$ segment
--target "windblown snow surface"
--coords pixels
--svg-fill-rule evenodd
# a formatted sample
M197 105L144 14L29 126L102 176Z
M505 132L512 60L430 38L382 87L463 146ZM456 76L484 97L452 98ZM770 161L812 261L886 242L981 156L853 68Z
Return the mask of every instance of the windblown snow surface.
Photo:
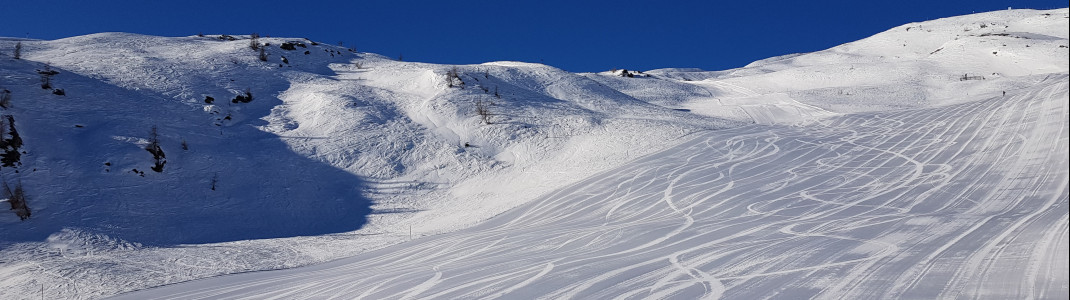
M583 298L789 298L861 299L894 298L1066 299L1070 288L1068 253L1068 143L1070 136L1067 9L1001 11L909 24L825 51L772 58L726 72L681 69L573 74L543 65L513 62L458 66L465 88L448 84L450 66L405 62L298 39L267 38L269 61L259 62L246 37L226 42L213 36L170 38L108 33L51 41L25 41L22 61L0 56L0 87L13 91L12 115L26 144L21 167L0 169L8 182L23 182L34 216L23 222L12 214L0 215L0 298L99 298L118 294L123 299L178 298ZM168 162L162 173L133 174L131 168L147 169L153 157L143 149L151 125L158 125ZM52 81L68 94L60 97L40 88L36 72L47 63L60 72ZM248 88L255 97L251 103L230 103L229 99ZM488 125L474 112L481 104L492 112ZM283 51L278 44L300 40L306 47ZM12 49L15 39L0 40L0 49Z

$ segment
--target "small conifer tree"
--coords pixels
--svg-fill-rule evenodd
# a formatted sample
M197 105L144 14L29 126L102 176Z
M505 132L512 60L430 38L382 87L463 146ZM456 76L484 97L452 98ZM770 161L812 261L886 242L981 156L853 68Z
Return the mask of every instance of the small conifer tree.
M14 59L21 59L22 45L21 41L19 42L17 42L14 49L13 56Z
M147 145L145 149L149 152L152 153L155 161L154 165L151 169L157 172L162 172L163 168L166 163L166 158L164 153L159 143L158 132L157 127L153 125L150 131L149 145Z
M3 181L2 186L5 196L7 197L12 211L22 220L28 219L31 215L31 210L27 205L25 191L20 180L13 191L4 178L0 178L0 181Z
M261 47L259 40L259 36L260 37L258 33L252 33L250 36L250 42L249 47L254 50L259 50Z
M0 107L7 109L11 107L11 91L6 89L0 89Z

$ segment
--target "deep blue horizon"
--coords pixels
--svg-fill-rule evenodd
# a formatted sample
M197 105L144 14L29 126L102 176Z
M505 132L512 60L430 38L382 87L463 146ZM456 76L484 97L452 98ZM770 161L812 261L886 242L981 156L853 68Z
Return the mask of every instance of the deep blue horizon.
M1067 7L1067 2L1048 0L1002 1L908 1L871 3L867 1L769 1L761 3L698 1L659 3L652 1L469 1L452 3L447 1L339 1L335 3L278 1L139 1L124 0L101 2L64 0L41 2L5 0L0 6L0 36L49 40L101 32L126 32L164 36L187 36L199 34L247 34L255 32L265 36L302 37L393 57L403 56L408 61L448 64L471 64L504 60L542 63L575 72L595 72L618 68L644 70L663 68L695 68L721 70L739 67L756 60L787 54L817 51L870 36L901 24L975 13L1012 8L1049 9Z

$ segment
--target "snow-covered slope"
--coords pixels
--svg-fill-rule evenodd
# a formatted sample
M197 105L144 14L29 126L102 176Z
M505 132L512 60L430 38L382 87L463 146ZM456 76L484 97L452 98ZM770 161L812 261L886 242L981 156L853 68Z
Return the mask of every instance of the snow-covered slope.
M486 174L511 177L502 170L525 169L552 161L603 159L615 149L555 157L575 139L597 139L614 149L663 143L693 131L721 127L731 122L699 117L647 104L574 74L543 65L502 63L458 67L465 88L450 88L446 82L447 66L392 61L372 54L360 55L298 39L263 38L270 61L259 61L248 40L225 41L214 37L167 38L117 33L106 33L45 42L26 42L24 60L7 60L12 86L18 107L27 106L20 114L35 115L44 108L68 110L67 122L42 131L64 134L91 131L100 135L91 141L61 137L54 144L48 134L28 135L56 147L81 147L132 140L129 145L141 144L154 123L160 128L164 153L172 153L166 173L146 174L145 183L126 172L136 167L134 155L152 157L131 146L124 160L111 148L101 147L101 152L81 161L84 169L70 172L82 177L72 182L114 192L90 196L78 187L67 191L86 197L109 199L133 198L140 199L222 198L245 202L239 205L215 204L238 209L265 205L264 199L299 203L268 207L314 216L320 201L304 201L304 197L368 205L370 201L356 191L379 193L416 190L445 193L443 188ZM82 227L107 224L95 216L90 223L50 207L96 211L124 221L127 210L95 210L103 203L56 203L73 197L44 195L37 200L38 216L58 218L39 222L52 227L44 230L24 230L16 237L41 238L64 226ZM126 226L101 231L116 237L144 242L183 243L259 238L238 233L234 238L189 239ZM49 92L35 87L34 62L47 62L62 73L53 80L68 90L67 96L48 96L56 104L25 103ZM349 172L343 188L329 187L336 180L304 167L304 163L287 161L284 154ZM160 222L198 223L201 213L190 213L191 218L170 218L175 212L139 214ZM483 124L474 107L481 101L487 104L490 124ZM159 193L147 196L111 188L114 184ZM294 189L303 186L341 194L331 197ZM108 122L127 130L121 134L89 122ZM248 90L255 99L248 103L228 101ZM640 154L624 153L605 163L609 166ZM289 41L305 45L289 51L277 47ZM291 227L289 220L275 220L265 226ZM514 194L503 207L515 206L524 198ZM204 232L227 235L230 225ZM360 220L351 226L340 226L336 232L359 228ZM218 176L216 192L205 188ZM404 202L405 210L424 209ZM208 208L221 216L235 213ZM192 150L178 149L184 139ZM436 200L419 205L447 205ZM350 216L356 212L326 209ZM53 163L58 160L44 157L40 163ZM27 131L45 125L26 124ZM322 224L324 216L309 217ZM590 169L591 163L572 163ZM285 194L303 195L294 200ZM280 156L271 160L256 156ZM39 176L46 181L57 176ZM206 96L217 100L206 104ZM184 205L207 207L205 203Z
M52 85L66 92L61 96L40 87L37 71L47 68L43 64L22 60L4 59L0 64L3 88L10 91L12 106L2 114L12 116L24 143L20 166L2 168L9 185L21 180L28 195L32 218L24 222L8 214L3 214L4 242L42 240L65 227L82 228L135 242L153 244L198 243L330 233L360 228L364 220L358 217L370 212L370 201L360 194L361 178L293 152L277 137L248 126L214 126L215 118L225 118L211 106L203 110L155 94L120 88L60 68L52 80ZM152 171L154 156L146 150L153 125L158 128L159 142L167 159L160 173ZM293 195L324 200L296 203ZM233 111L245 108L235 104Z
M0 297L90 298L221 274L291 267L364 254L313 268L222 277L128 297L207 297L280 295L394 297L549 296L596 297L904 297L1041 297L1066 294L1066 251L1067 9L1002 11L904 25L866 39L818 52L765 59L740 69L710 72L688 69L573 74L545 65L511 62L450 66L398 61L296 38L260 38L266 60L260 61L247 35L230 40L216 36L167 38L111 32L52 41L23 40L23 60L0 56L0 87L12 90L11 114L24 141L21 167L0 169L9 183L23 182L34 216L25 221L0 213ZM155 124L168 159L162 173L152 172L153 155L144 149ZM40 88L38 72L48 63L57 71L52 84L66 92L62 97ZM255 97L247 103L230 101L247 91ZM434 236L371 252L367 252L426 235ZM0 49L12 49L16 39L3 39Z
M683 69L664 69L645 72L655 77L647 84L612 76L600 76L606 84L641 99L702 114L760 123L802 123L834 114L925 107L982 99L994 93L1031 86L1037 82L1020 80L1020 76L1062 72L1070 62L1067 58L1065 16L1062 11L1007 10L903 25L862 40L812 53L786 55L758 61L740 69L713 72ZM688 88L667 88L682 82L691 83Z
M24 143L21 166L1 170L12 185L22 181L34 216L23 222L13 214L0 215L4 286L50 285L60 295L82 294L89 296L225 273L295 266L350 255L422 235L464 228L565 185L673 144L678 138L694 132L731 126L735 122L693 115L640 101L582 76L543 65L508 62L455 66L402 62L300 39L260 38L268 60L260 61L247 36L231 40L214 36L169 38L120 33L104 33L51 41L23 41L22 59L1 58L0 87L10 89L13 105L3 113L13 116ZM162 172L153 172L154 155L146 150L152 126L158 127L159 141L167 160ZM195 262L153 267L167 275L145 280L132 265L164 260ZM38 71L47 68L60 72L51 78L53 86L66 92L62 97L40 87ZM102 280L96 276L117 276L117 283L86 293L76 283ZM40 278L58 269L81 274L70 278ZM307 238L340 232L346 236L318 238L311 247ZM253 101L231 101L248 91ZM17 40L6 40L0 48L11 49ZM477 112L477 106L485 107L486 121ZM233 263L220 263L204 257L217 257ZM280 48L285 42L295 46L293 51ZM459 78L446 77L455 67Z
M828 119L809 127L753 126L703 133L682 144L572 185L475 227L306 268L225 276L122 295L119 299L267 298L271 297L392 299L397 298L553 298L601 299L605 298L740 299L781 298L865 299L1018 298L1058 299L1067 296L1068 172L1068 76L1064 74L1001 97L940 108L853 115Z

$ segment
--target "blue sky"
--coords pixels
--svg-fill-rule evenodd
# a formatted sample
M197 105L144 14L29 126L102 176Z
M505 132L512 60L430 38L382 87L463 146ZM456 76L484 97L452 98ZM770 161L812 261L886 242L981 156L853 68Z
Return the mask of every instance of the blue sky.
M465 64L507 60L544 63L574 72L602 71L617 68L645 70L669 67L689 67L718 70L740 67L752 61L778 55L814 51L857 40L901 24L972 13L1013 8L1053 9L1069 5L1065 0L975 1L908 0L902 1L633 1L629 0L607 1L484 1L480 0L428 1L272 1L206 1L56 0L50 1L0 0L0 36L53 39L100 32L120 31L165 36L185 36L197 34L246 34L254 32L269 36L304 37L331 44L342 42L347 46L392 57L403 55L405 60L452 64Z

